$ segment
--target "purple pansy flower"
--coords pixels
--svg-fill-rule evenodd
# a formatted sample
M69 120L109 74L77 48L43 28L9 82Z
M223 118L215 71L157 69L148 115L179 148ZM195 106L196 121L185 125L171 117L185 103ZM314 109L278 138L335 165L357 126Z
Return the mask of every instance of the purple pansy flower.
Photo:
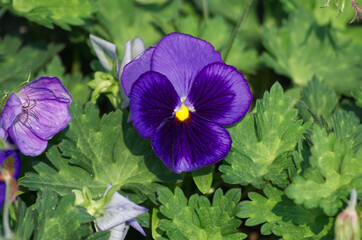
M133 124L142 137L151 139L154 151L169 169L177 173L184 171L192 171L208 165L212 165L226 157L231 148L232 141L228 131L223 127L237 122L248 112L252 99L250 88L242 74L234 67L224 64L220 55L210 43L186 34L172 33L163 38L155 47L150 47L139 57L125 66L121 79L125 92L130 98L130 107Z
M24 155L35 156L40 154L46 149L48 140L67 126L72 117L69 112L69 106L71 103L72 99L68 91L57 77L50 76L41 76L30 82L16 93L11 94L6 103L0 117L0 125L3 130L0 131L1 137L5 139L9 136L19 149Z
M15 181L19 176L21 165L21 163L19 155L17 151L15 150L1 150L0 153L0 168L3 168L6 173L0 172L0 210L5 200L5 196L6 186L5 181L4 183L5 174L10 174L14 180L12 185L10 180L11 187L15 188L17 186ZM16 194L16 191L11 191L12 195ZM12 199L16 196L11 196ZM12 186L14 185L14 182L16 186Z

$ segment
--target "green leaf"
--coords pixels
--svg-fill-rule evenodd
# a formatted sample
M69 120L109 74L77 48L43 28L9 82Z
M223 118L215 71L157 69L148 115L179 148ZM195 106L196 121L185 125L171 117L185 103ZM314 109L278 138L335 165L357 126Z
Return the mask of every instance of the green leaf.
M158 227L160 220L158 217L159 211L157 208L153 208L152 212L151 225L151 230L153 239L155 239L159 237L161 237L161 235L160 235Z
M302 204L307 208L321 207L328 216L334 216L343 205L342 200L348 197L351 189L355 189L359 192L362 191L362 161L362 147L356 152L348 149L342 141L338 139L334 133L327 135L325 130L315 126L312 137L313 146L311 149L311 155L310 160L311 168L306 171L303 176L298 176L294 178L292 183L286 190L287 196L293 199L298 204Z
M187 240L207 239L212 240L223 240L242 239L246 238L246 234L237 232L237 228L241 225L241 221L235 218L235 214L236 208L241 196L240 189L231 189L224 196L221 189L219 189L215 192L212 205L206 197L201 197L197 195L192 195L189 200L185 196L180 188L176 188L174 194L168 189L163 188L157 191L158 195L158 199L162 205L159 210L165 217L161 218L159 225L160 229L166 232L168 239L176 240L180 239Z
M331 233L333 225L333 218L327 218L320 209L313 210L308 210L299 205L295 205L281 190L269 184L264 189L265 197L257 193L251 192L248 195L251 201L244 201L239 204L239 211L236 215L241 218L248 218L244 225L249 226L255 226L261 224L261 233L264 235L274 234L281 237L286 240L313 239L322 239Z
M49 64L44 71L40 71L38 75L48 75L55 76L62 80L63 83L70 93L73 99L76 103L78 101L84 104L88 102L90 98L91 90L86 84L90 79L87 77L83 77L81 73L67 74L65 76L65 69L62 64L61 59L56 55Z
M248 113L241 122L229 130L233 140L233 145L231 151L225 160L229 165L224 164L219 167L220 171L224 173L223 178L227 183L246 185L250 183L255 187L262 188L270 180L275 184L284 187L289 183L287 170L286 169L293 164L290 157L290 153L295 147L299 139L301 139L306 130L310 127L310 123L302 125L302 121L297 119L297 110L292 108L289 97L286 97L280 84L276 82L271 89L270 93L265 92L263 101L258 100L256 104L256 113Z
M117 47L118 56L122 58L124 51L125 42L132 39L137 36L142 38L146 47L154 45L161 39L162 33L154 26L159 22L169 21L178 15L178 11L181 5L179 0L168 1L166 4L146 5L139 4L134 1L122 0L117 1L109 0L100 0L101 7L97 13L97 19L100 23L95 26L95 34L115 44Z
M102 232L97 232L92 234L87 238L85 239L88 240L109 240L111 232L109 231L104 231Z
M64 0L60 1L56 0L14 0L9 4L4 5L13 12L18 15L25 17L29 20L53 29L53 23L61 27L66 30L70 30L70 25L80 25L84 24L83 18L90 18L92 13L94 13L99 7L94 0Z
M16 226L14 232L14 233L19 239L24 240L28 240L30 239L34 229L34 210L31 208L26 208L26 206L24 202L19 198L18 198L14 205L16 216Z
M73 118L69 125L69 129L65 135L69 138L62 141L59 145L61 152L55 146L50 148L46 155L49 161L54 165L55 169L42 162L37 163L34 167L37 173L26 173L26 176L20 180L21 184L33 190L42 190L48 187L60 195L65 195L69 193L74 189L82 190L85 185L92 193L93 198L103 194L109 184L118 185L123 189L129 189L138 194L141 200L154 193L159 181L174 182L181 178L180 176L173 173L164 166L161 160L155 156L150 145L150 141L142 138L138 134L131 124L127 123L127 117L119 110L103 116L101 120L99 118L99 112L93 104L89 103L85 106L84 113L80 104L72 104L70 109Z
M306 86L308 81L315 75L329 87L340 93L350 95L350 91L357 85L362 77L362 69L359 64L362 57L362 46L343 40L338 39L332 31L327 27L319 27L310 15L301 9L292 13L288 20L283 22L283 26L279 29L272 27L263 29L263 43L268 52L263 53L262 59L268 66L272 68L278 73L290 77L296 85Z
M195 183L198 189L204 194L208 193L210 190L212 183L213 179L214 165L212 165L210 166L204 167L195 171L192 172L192 176Z
M353 96L356 100L356 104L360 107L362 107L362 87L358 89L358 88L352 90L352 94Z
M356 151L362 146L362 124L360 124L360 121L358 117L352 112L347 112L343 111L341 112L336 112L333 116L333 124L332 126L337 138L343 140L345 145L346 145L347 149L352 149Z
M59 200L56 194L55 194L49 190L46 190L39 194L38 195L35 212L35 221L36 229L34 235L34 240L49 239L81 239L88 234L89 230L88 226L83 223L88 223L93 220L93 217L88 214L84 208L73 206L75 199L75 195L73 194L68 195Z
M6 35L0 43L0 81L1 91L8 92L12 90L16 87L21 83L27 80L29 73L30 69L32 76L36 76L38 71L47 63L48 63L53 56L62 49L62 45L50 44L47 46L41 43L37 43L22 45L21 39L17 37Z
M338 97L334 91L326 87L324 83L319 81L317 77L314 76L312 80L308 84L305 88L302 89L301 94L301 100L309 107L312 112L318 116L322 116L326 119L329 119L333 111L336 107L338 102ZM300 114L305 121L313 119L310 113L305 111L300 105L297 105Z

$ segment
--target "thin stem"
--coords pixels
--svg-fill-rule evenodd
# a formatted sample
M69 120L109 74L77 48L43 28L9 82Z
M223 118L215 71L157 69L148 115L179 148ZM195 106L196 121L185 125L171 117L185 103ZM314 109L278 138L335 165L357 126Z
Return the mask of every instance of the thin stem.
M208 24L208 11L207 0L202 0L203 13L206 24Z
M253 0L248 0L248 1L245 6L243 11L235 27L233 32L232 37L229 43L226 51L224 57L224 62L226 62L228 56L232 46L234 42L242 24Z
M3 211L3 222L5 235L5 239L10 239L12 236L10 227L9 222L9 215L10 197L10 181L8 180L5 181L6 185L6 190L4 206Z

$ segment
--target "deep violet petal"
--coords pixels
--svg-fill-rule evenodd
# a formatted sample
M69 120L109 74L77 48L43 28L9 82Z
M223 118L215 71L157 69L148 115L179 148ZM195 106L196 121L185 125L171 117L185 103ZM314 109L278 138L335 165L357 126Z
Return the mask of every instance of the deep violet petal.
M214 63L205 67L197 76L192 86L189 94L184 104L193 106L196 114L208 120L224 126L233 124L237 122L246 114L250 107L252 99L252 95L248 84L243 75L234 67L221 63Z
M8 98L0 117L0 125L6 133L7 130L12 124L18 115L22 113L22 105L21 101L17 95L13 93Z
M12 175L16 180L19 176L21 167L21 162L20 157L17 151L13 150L7 150L5 151L0 151L0 166L3 166L3 162L9 157L13 157L14 161L14 171ZM0 182L0 209L3 204L5 199L5 195L6 187L5 182Z
M154 131L163 121L173 116L175 108L181 105L181 101L173 87L166 77L156 72L150 71L140 76L140 78L135 82L130 95L130 108L132 115L132 121L136 129L143 138L151 138Z
M152 139L152 146L156 155L162 160L167 167L176 173L179 173L183 171L193 171L205 166L214 164L226 157L231 148L232 141L230 136L225 128L212 122L206 121L202 118L192 113L191 114L189 119L183 122L179 122L173 118L165 121L154 133Z
M146 72L151 70L151 58L155 47L151 47L146 50L139 56L124 67L121 77L122 85L126 95L129 96L131 91L132 86L140 76L141 75Z
M0 151L0 166L2 166L4 162L8 157L12 157L14 160L14 171L12 175L13 178L18 178L20 173L21 163L20 157L17 150L4 150Z
M189 91L195 77L206 65L216 62L222 62L221 56L219 52L215 51L214 47L209 43L205 41L186 34L178 33L171 33L163 38L157 45L155 49L152 57L151 70L158 72L166 76L172 84L180 97L186 97Z

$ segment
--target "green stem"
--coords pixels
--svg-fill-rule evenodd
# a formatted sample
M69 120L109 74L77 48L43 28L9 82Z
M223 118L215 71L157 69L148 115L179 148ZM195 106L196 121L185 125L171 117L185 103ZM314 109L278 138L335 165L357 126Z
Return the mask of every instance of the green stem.
M224 61L225 63L229 54L233 44L239 31L242 24L242 22L243 22L253 0L248 0L240 17L235 27L233 32L232 37L229 43L226 51L224 57Z
M208 15L209 15L208 13L207 0L202 0L203 13L206 24L208 24Z
M5 181L6 185L6 189L4 206L3 211L3 222L5 235L5 239L10 239L12 236L10 227L9 222L9 215L10 197L10 181L7 180Z

